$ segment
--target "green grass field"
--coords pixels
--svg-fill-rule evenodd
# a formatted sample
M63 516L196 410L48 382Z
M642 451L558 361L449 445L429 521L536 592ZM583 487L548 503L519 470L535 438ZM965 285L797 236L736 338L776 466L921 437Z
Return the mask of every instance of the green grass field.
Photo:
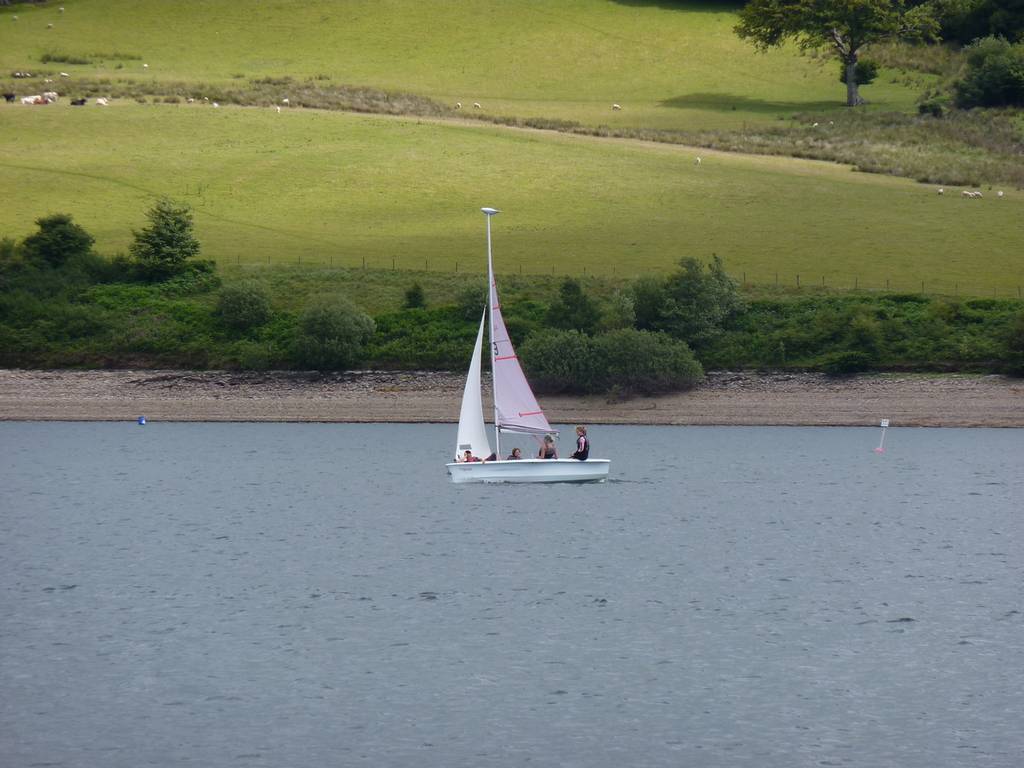
M73 77L62 85L72 90L75 76L127 77L163 80L214 81L271 76L324 77L335 83L375 87L417 93L447 104L480 102L483 113L573 120L589 125L675 129L732 128L801 111L840 110L846 94L831 59L807 59L791 49L760 54L734 36L735 12L724 3L640 3L605 0L529 0L500 4L483 0L384 0L375 3L304 0L212 2L201 0L66 0L62 14L56 4L0 8L0 70L66 71ZM863 91L874 109L912 109L917 92L891 71ZM46 52L89 60L90 64L39 63Z
M486 123L376 117L325 111L116 103L110 108L71 109L65 100L47 107L0 106L0 169L7 194L0 210L0 236L24 238L40 215L67 211L96 236L100 252L124 251L157 194L192 204L205 256L244 269L276 264L461 272L483 268L483 218L476 209L488 203L506 211L494 222L496 255L500 271L624 277L669 270L682 256L722 256L731 275L761 285L849 287L1015 295L1024 278L1017 254L1024 252L1021 192L970 201L904 180L853 173L846 167L785 158L716 153L679 147L500 128ZM844 93L831 60L803 58L790 49L760 55L732 34L735 14L722 4L554 0L513 3L384 0L374 3L328 1L64 0L61 14L56 3L0 7L0 70L52 75L64 96L75 96L76 78L230 83L285 76L415 93L447 104L481 102L480 114L561 119L620 128L698 130L771 124L798 111L835 110L838 122ZM873 109L911 110L919 89L889 71L864 91ZM21 94L44 90L38 78L6 81Z
M485 249L483 205L495 205L505 212L494 221L496 260L500 271L625 277L671 269L681 256L722 256L730 273L753 283L793 285L799 273L803 285L872 288L930 291L1014 295L1023 281L1018 254L1024 252L1024 195L1010 191L1001 199L964 200L954 191L939 197L931 187L889 177L853 173L838 165L797 160L711 153L697 167L692 149L472 125L314 111L129 104L75 109L59 104L46 107L0 106L0 171L11 194L0 211L0 236L22 238L34 229L33 219L50 212L68 211L96 237L100 252L124 251L158 193L191 203L205 255L227 265L361 266L436 271L481 271Z

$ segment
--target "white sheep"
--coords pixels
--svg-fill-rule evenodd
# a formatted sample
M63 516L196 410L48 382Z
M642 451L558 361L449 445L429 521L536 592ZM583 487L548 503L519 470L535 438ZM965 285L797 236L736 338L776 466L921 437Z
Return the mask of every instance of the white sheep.
M194 103L195 99L192 97L188 97L187 99L187 103L190 103L188 104Z
M702 162L702 158L698 155L695 159L695 164L696 166L700 166Z
M617 103L613 103L612 108L615 112L622 109L621 105Z
M108 106L108 99L104 97L97 97L95 101L96 104L102 106Z
M212 102L212 107L217 108L219 108L219 103L217 102Z
M477 109L481 109L482 108L480 103L478 102L474 102L473 107Z
M65 72L60 72L60 77L65 78L69 78L70 76L70 74Z
M278 114L280 114L282 110L280 106L276 106L276 110Z
M940 188L936 191L940 195L944 195L944 188Z
M290 103L289 97L288 99L287 97L282 99L281 103L285 105L289 105Z
M966 190L963 190L961 194L962 194L962 197L970 198L974 196L973 195L970 191Z
M457 102L455 105L455 109L458 110L462 108L462 104L461 102Z
M1004 196L1004 192L1001 190L997 192L997 197L1001 198Z
M148 63L145 63L142 65L144 69L148 69L149 67Z

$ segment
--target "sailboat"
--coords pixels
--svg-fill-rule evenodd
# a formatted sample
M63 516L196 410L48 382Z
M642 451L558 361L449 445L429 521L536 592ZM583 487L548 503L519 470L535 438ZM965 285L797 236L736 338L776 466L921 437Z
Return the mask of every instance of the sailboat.
M484 207L487 222L489 300L481 318L462 400L454 460L445 466L454 483L505 482L533 483L542 482L591 482L606 480L611 462L606 459L537 459L501 460L501 436L504 432L540 437L555 434L537 401L521 368L503 319L493 269L491 242L491 218L500 211ZM483 414L481 376L484 326L489 325L490 351L494 409L494 435L496 460L461 462L466 450L480 459L493 455Z

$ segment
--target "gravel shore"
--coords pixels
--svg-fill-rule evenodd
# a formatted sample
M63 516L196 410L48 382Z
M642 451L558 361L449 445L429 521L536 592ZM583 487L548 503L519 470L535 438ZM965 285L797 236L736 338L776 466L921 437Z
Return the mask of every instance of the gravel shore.
M64 370L0 370L0 420L130 421L144 414L149 420L184 421L407 422L457 422L464 379L463 375L433 372L353 372L330 374L282 372L254 373L135 370L72 371ZM610 402L606 397L545 396L540 399L552 423L678 425L872 425L887 417L895 426L1024 427L1024 380L988 375L864 375L837 379L810 373L715 372L699 388L687 393Z

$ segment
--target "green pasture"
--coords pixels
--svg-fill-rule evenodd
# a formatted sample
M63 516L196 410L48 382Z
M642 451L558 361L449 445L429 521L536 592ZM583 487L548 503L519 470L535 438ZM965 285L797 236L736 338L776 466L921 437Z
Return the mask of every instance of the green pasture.
M0 71L27 70L50 75L66 71L72 78L60 81L61 89L73 95L76 76L217 82L262 77L322 78L324 82L375 87L425 95L448 105L481 103L481 114L563 119L622 128L692 129L733 128L798 112L841 109L845 94L832 59L810 59L791 48L760 55L734 35L735 11L726 3L652 3L609 0L523 0L509 4L480 0L381 0L377 2L339 2L335 0L233 0L229 3L197 0L55 0L44 5L0 7ZM911 87L903 77L887 71L863 93L877 109L911 110L921 87ZM89 64L39 63L46 52L89 60ZM16 83L19 89L34 87L35 83Z
M1022 281L1024 194L1010 190L1000 199L989 189L982 200L963 200L955 189L940 197L932 187L894 178L855 173L836 164L703 152L700 166L689 148L501 128L329 112L120 103L110 107L73 108L60 103L46 107L0 106L0 172L6 194L0 213L0 236L24 238L40 215L66 211L96 236L100 252L124 252L157 194L192 204L204 255L223 264L255 269L264 265L360 267L437 272L481 272L485 263L485 221L478 207L489 204L504 210L492 223L497 270L507 273L621 277L671 270L680 257L722 257L731 275L761 285L806 286L903 290L1015 295Z

